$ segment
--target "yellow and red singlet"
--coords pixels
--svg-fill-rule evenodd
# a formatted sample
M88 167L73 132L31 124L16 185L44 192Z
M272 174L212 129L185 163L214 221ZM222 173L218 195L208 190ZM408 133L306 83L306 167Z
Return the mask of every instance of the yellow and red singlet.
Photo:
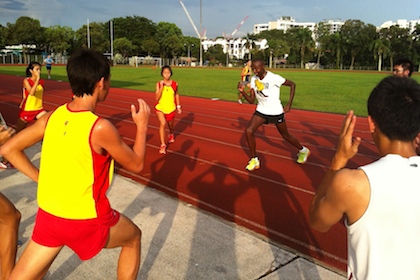
M38 188L38 203L40 208L49 213L56 216L69 219L85 219L100 218L110 214L112 210L106 196L106 192L112 180L113 168L113 160L108 154L100 155L93 150L91 143L91 137L92 131L99 117L89 111L70 111L66 103L56 109L50 116L46 126L42 148Z

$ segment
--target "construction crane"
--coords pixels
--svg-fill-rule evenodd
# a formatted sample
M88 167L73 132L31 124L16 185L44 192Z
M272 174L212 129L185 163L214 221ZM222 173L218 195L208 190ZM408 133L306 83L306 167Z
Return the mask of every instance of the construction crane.
M237 27L231 34L227 35L224 33L223 32L223 36L225 39L229 39L233 38L233 37L240 28L249 17L250 16L246 16L238 25Z
M206 33L205 29L201 34L198 30L194 22L191 17L182 0L181 0L179 1L183 9L195 31L197 35L200 40L202 39L206 39L205 33Z

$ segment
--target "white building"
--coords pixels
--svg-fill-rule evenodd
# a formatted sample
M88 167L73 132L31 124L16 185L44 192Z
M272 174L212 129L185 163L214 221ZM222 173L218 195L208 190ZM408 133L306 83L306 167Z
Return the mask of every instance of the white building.
M315 29L316 23L314 22L296 22L295 19L289 16L282 16L281 18L275 21L272 21L267 24L268 23L260 24L255 24L254 27L254 34L258 34L262 32L262 31L271 30L282 30L285 32L289 29L298 27L307 28L313 32Z
M411 34L415 29L416 25L419 24L420 26L420 19L416 20L412 20L400 19L395 22L391 21L387 21L382 24L379 29L386 28L388 28L392 26L398 26L402 28L408 28Z
M217 45L221 45L225 54L228 53L230 58L240 59L244 59L249 52L247 45L247 39L241 38L234 38L230 39L224 38L218 38L214 39L207 39L202 41L203 49L205 52L211 47ZM266 38L258 41L253 41L253 48L258 50L262 50L268 48L267 42Z
M295 19L289 16L284 16L277 20L278 21L273 21L268 23L256 24L254 26L254 34L258 34L264 31L275 30L282 30L285 32L291 28L307 28L313 32L316 28L317 23L313 22L296 22ZM330 25L330 33L334 33L338 32L344 23L344 21L337 19L332 19L328 20L324 20L323 22Z
M329 25L330 27L330 33L335 33L339 31L344 24L345 22L339 19L332 19L328 20L325 20L323 21L324 23Z

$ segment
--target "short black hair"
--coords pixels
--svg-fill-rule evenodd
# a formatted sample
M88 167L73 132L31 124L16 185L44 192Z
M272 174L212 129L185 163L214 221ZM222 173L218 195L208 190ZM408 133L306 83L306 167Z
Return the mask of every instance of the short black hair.
M265 61L264 60L260 58L255 58L257 59L253 59L252 62L253 63L258 62L262 64L264 67L265 65Z
M415 80L395 76L391 76L382 80L372 91L368 99L368 113L385 136L391 140L397 140L405 142L410 142L414 140L420 130L420 86Z
M396 61L394 65L401 65L404 70L408 70L409 72L409 76L410 78L414 70L414 65L412 61L406 58L401 58Z
M26 69L26 75L27 77L31 77L32 75L31 71L29 70L33 70L36 65L40 66L41 68L42 66L39 62L33 61L29 63Z
M172 70L170 66L168 65L166 65L162 67L161 70L161 77L163 75L163 71L166 69L167 69L171 72L170 73L172 77Z
M109 63L105 57L101 54L97 52L91 50L85 49L79 49L71 55L68 61L67 68L67 73L71 88L72 88L73 94L80 97L85 94L92 95L96 84L102 77L106 80L108 80L110 76L110 67Z

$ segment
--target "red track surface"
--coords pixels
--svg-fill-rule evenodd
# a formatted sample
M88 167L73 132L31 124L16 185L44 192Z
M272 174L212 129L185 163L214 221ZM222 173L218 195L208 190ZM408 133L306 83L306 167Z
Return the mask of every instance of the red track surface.
M236 103L181 96L183 113L176 116L175 125L176 142L169 146L167 155L159 155L158 121L154 113L154 93L112 88L106 101L98 106L97 113L113 122L127 143L132 144L136 129L130 114L130 104L135 103L137 98L142 98L152 107L147 138L147 160L144 170L139 174L133 174L121 169L119 173L225 218L303 253L342 270L346 269L346 230L342 224L336 225L327 233L319 233L311 229L308 224L308 207L315 190L320 182L333 154L343 116L339 115L296 110L292 110L287 116L288 128L302 143L310 148L312 153L306 165L300 165L295 162L297 150L281 138L274 125L262 126L256 135L258 152L262 165L259 170L249 173L244 168L249 158L244 132L247 123L255 108L253 105L240 105ZM0 75L1 84L0 93L0 110L7 121L13 125L17 119L18 105L21 99L21 91L22 77ZM367 129L366 120L359 117L355 132L364 140L357 155L348 166L354 167L370 162L376 158L376 150ZM71 91L68 83L46 80L44 103L45 109L49 110L71 100Z

